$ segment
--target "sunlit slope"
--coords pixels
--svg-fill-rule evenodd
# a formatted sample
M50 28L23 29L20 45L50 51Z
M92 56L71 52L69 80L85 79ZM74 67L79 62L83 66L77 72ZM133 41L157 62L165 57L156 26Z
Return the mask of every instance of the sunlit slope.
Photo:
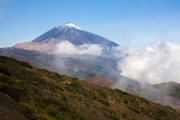
M33 120L68 120L73 119L81 120L87 119L92 120L104 120L108 119L117 120L125 119L130 120L149 120L153 119L160 120L180 120L180 112L168 106L163 106L152 102L140 97L129 94L118 89L112 89L103 87L89 83L85 81L80 81L76 78L63 75L56 74L43 69L33 68L29 63L23 62L18 61L12 58L4 57L0 56L0 91L6 94L17 102L18 107L23 115L27 118ZM3 103L0 103L0 107L3 108ZM0 117L4 120L6 118Z

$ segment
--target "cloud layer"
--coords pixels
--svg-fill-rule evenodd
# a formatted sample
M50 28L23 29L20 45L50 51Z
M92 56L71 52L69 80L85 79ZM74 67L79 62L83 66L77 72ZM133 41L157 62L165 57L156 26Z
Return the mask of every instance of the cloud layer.
M118 63L118 67L120 71L122 71L120 74L127 77L137 80L141 82L147 82L153 84L164 82L173 81L180 83L180 75L179 77L180 69L180 44L173 43L169 42L161 43L163 42L158 42L152 46L144 49L136 49L132 48L124 49L120 47L119 48L115 48L115 52L114 53L117 57L121 57L122 58ZM119 52L117 51L120 50Z
M93 55L100 55L102 54L102 50L101 46L94 44L86 44L78 46L76 46L71 43L67 41L63 41L65 42L59 42L61 43L57 44L56 48L55 53L59 55L64 55L68 56L73 55L86 55L84 54Z
M119 59L118 63L117 65L121 75L137 80L137 81L146 83L155 84L172 81L180 83L180 75L179 77L180 69L180 44L169 42L158 42L151 46L147 47L143 49L128 48L120 47L120 46L113 48L113 52L112 54ZM76 46L71 43L67 41L65 41L58 44L57 44L55 52L58 55L64 56L79 55L95 55L97 56L102 54L102 50L103 50L101 46L94 44L86 44L78 46Z

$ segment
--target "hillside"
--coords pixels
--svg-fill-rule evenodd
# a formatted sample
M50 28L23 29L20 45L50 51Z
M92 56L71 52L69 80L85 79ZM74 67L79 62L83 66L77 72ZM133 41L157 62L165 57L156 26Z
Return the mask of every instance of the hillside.
M6 111L6 116L13 118L17 118L19 114L23 115L20 119L26 118L32 120L76 120L74 119L81 120L104 120L108 119L115 120L154 120L180 120L180 112L168 106L164 106L152 102L143 98L129 94L118 89L112 89L103 87L89 83L85 81L80 81L76 78L64 75L60 75L56 73L50 72L44 69L33 68L30 64L25 62L21 62L11 58L0 56L0 95L3 96L8 96L8 97L12 103L12 106L7 106L13 111L19 113L15 116L7 112ZM4 97L4 101L5 102L0 102L0 119L6 119L4 115L5 111L2 109L6 109L5 105L7 97ZM1 101L3 97L1 97Z
M120 88L122 90L127 92L131 94L140 96L154 102L164 105L168 105L176 109L180 110L180 84L174 82L170 82L158 84L153 85L149 84L144 85L139 83L139 84L133 81L134 80L124 79L122 78L116 81L112 79L100 76L96 76L87 79L85 80L91 83L106 87L116 88Z

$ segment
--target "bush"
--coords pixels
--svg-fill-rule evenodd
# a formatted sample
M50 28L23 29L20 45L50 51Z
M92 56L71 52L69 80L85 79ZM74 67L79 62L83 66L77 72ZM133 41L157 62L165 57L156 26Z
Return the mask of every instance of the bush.
M25 67L28 68L32 69L33 67L27 62L22 61L21 60L20 65Z
M107 98L106 92L105 94L101 89L97 89L94 91L97 91L98 95L99 95L104 98Z
M9 76L12 76L12 72L11 74L10 68L8 68L8 67L4 65L0 65L0 72L5 74Z
M148 102L150 101L144 98L140 98L140 102L141 101L147 104L151 104Z
M127 100L123 100L125 104L128 104L129 102Z
M96 100L103 104L107 106L110 106L109 101L107 99L99 98Z
M0 91L1 91L7 94L11 97L17 101L21 101L19 100L27 95L27 92L25 90L11 86L6 85L2 85L0 89Z
M33 113L36 111L36 106L35 106L32 104L25 102L19 102L19 106L21 110L25 117L31 120L37 120L37 116Z

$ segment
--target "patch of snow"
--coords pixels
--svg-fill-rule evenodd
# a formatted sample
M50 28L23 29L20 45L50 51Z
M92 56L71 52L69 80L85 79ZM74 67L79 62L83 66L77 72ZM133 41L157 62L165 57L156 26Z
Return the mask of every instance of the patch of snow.
M62 28L67 28L65 27L73 28L81 30L83 29L75 25L70 22L66 22L68 23L55 27L57 28L61 27Z

